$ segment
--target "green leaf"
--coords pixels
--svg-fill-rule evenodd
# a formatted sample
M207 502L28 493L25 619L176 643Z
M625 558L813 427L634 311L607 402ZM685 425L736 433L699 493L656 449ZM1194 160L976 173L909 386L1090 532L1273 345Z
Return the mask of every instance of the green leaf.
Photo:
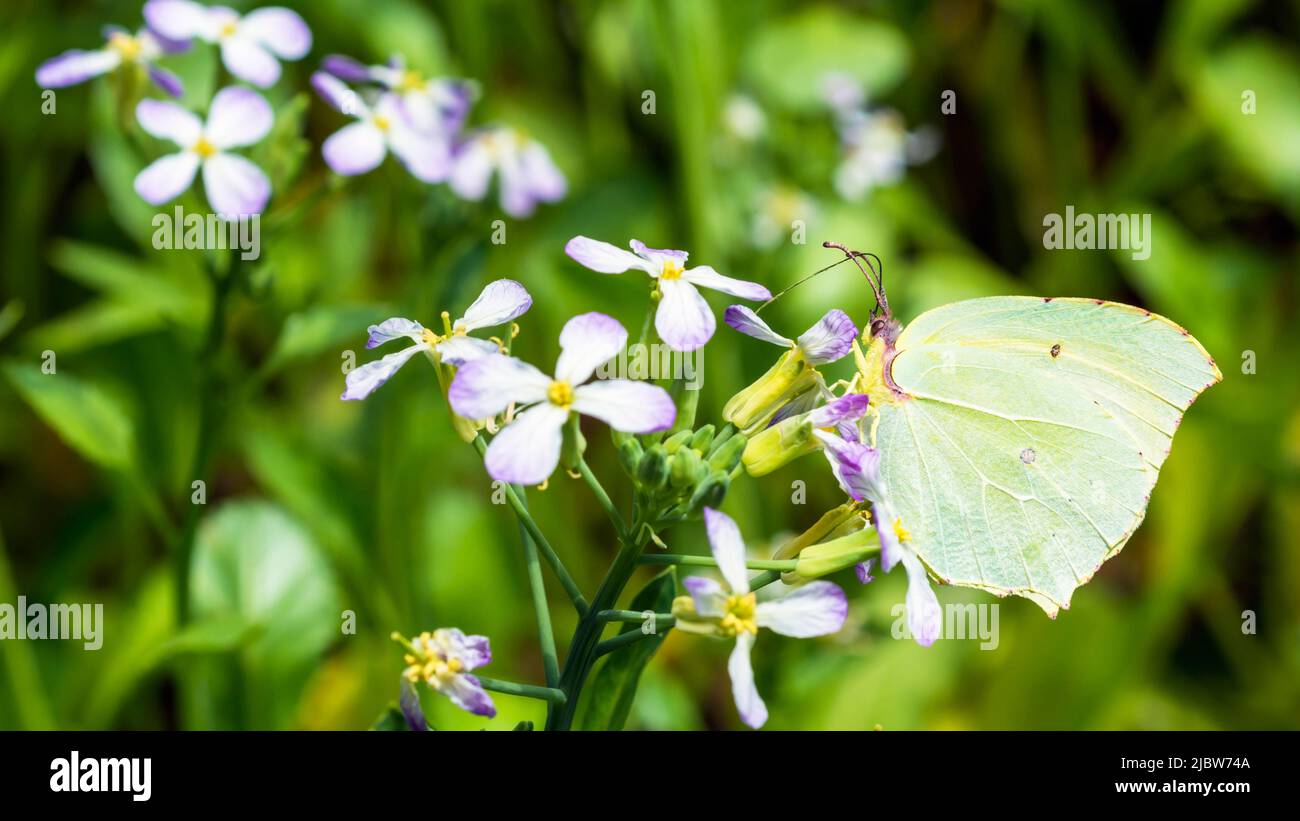
M592 678L585 701L586 706L579 723L580 729L597 730L620 730L625 723L634 699L641 673L668 633L665 629L652 636L621 648L609 654ZM650 581L632 600L630 609L637 611L665 612L670 610L677 591L675 570L670 567ZM620 633L644 629L641 623L624 624Z
M4 374L17 391L64 442L90 461L102 467L113 469L127 469L134 463L134 433L132 421L120 404L98 387L65 373L44 373L39 366L9 362L3 366Z
M292 362L316 356L324 351L337 349L351 339L356 339L358 349L363 342L366 326L382 319L384 311L381 307L368 305L331 305L312 308L289 316L269 358L267 368L273 370ZM340 393L343 387L340 379Z
M409 731L410 729L399 707L391 703L376 720L370 729L374 731Z
M822 84L827 75L837 73L853 77L861 83L869 99L877 98L891 89L904 77L910 61L910 52L906 39L894 27L825 6L773 21L758 34L744 54L743 68L746 75L768 101L791 110L810 112L826 108L821 96Z

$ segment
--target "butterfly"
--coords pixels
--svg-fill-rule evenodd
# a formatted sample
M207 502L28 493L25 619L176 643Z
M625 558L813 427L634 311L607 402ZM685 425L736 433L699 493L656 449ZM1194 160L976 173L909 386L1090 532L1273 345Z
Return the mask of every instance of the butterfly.
M880 272L867 261L877 306L855 354L858 371L853 390L869 394L874 412L871 437L880 454L881 475L912 548L941 582L1029 598L1053 617L1105 561L1120 551L1139 526L1182 417L1197 396L1223 378L1212 357L1190 333L1170 320L1141 308L1098 299L1007 296L963 300L927 311L904 327L890 312ZM859 264L872 257L829 242Z

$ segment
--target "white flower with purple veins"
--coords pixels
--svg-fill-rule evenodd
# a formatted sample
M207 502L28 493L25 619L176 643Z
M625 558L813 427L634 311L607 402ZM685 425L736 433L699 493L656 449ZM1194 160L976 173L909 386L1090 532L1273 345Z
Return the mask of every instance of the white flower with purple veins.
M606 274L616 274L635 269L645 272L654 280L661 297L656 313L655 327L660 337L673 349L684 352L697 350L711 338L716 328L716 318L697 286L756 301L772 299L770 291L760 284L723 276L707 265L686 269L687 251L653 249L634 239L629 242L635 254L608 243L577 235L565 245L566 254L589 269Z
M178 104L150 99L141 100L136 109L137 120L149 135L176 143L182 151L162 156L138 174L134 182L135 191L150 205L160 205L173 199L189 188L201 166L207 200L215 212L227 219L259 214L264 208L271 194L270 180L259 167L247 159L227 150L256 144L268 134L273 124L273 113L268 103L257 93L244 87L226 87L215 95L210 106L206 123Z
M328 55L322 62L323 70L348 83L374 83L397 95L404 113L414 129L426 134L450 136L458 132L463 125L470 109L473 94L470 84L464 81L446 78L426 78L419 72L407 68L404 56L396 55L386 65L368 66L343 55Z
M492 439L485 456L486 469L493 479L514 484L539 484L548 478L559 462L564 426L572 412L595 417L621 432L641 434L669 429L675 421L676 409L666 390L645 382L612 378L586 383L597 368L623 350L628 336L623 325L607 315L594 312L572 317L562 329L559 340L561 351L553 377L515 358L501 355L485 356L465 363L458 371L447 396L456 415L473 420L492 418L513 404L525 408Z
M816 365L832 363L847 355L857 334L857 328L846 313L838 309L832 309L794 341L775 332L752 310L742 305L732 305L725 310L724 319L732 328L748 336L776 345L796 350L809 364Z
M341 129L326 139L322 147L322 154L332 170L343 176L364 174L379 166L390 151L397 157L412 175L423 182L434 183L444 181L450 171L450 145L445 138L420 132L414 126L403 109L398 95L386 92L380 95L372 107L364 102L357 93L331 74L316 71L312 77L312 85L326 102L342 113L355 117L357 121Z
M518 318L530 308L533 299L520 283L505 278L489 283L461 317L452 323L450 334L441 336L410 319L394 317L368 328L369 336L366 347L372 349L389 341L404 337L416 344L354 369L346 375L346 389L341 398L346 401L363 399L381 386L416 353L436 350L440 360L456 367L481 356L499 354L499 346L491 341L467 336L472 331L504 324Z
M456 706L473 714L490 718L496 715L494 703L475 676L468 672L490 662L492 657L488 637L479 635L466 635L457 628L445 628L420 634L411 641L405 659L408 666L404 672L406 679L413 683L423 681L436 691L448 697Z
M881 569L887 573L901 560L908 578L908 588L905 600L909 630L919 645L929 646L938 638L942 627L942 610L930 583L926 569L915 551L909 544L911 536L901 519L895 513L879 470L880 451L851 437L844 438L842 428L839 435L820 430L813 431L823 445L823 450L840 485L850 497L858 501L869 501L881 549ZM857 566L858 579L864 583L871 581L869 561Z
M783 597L760 602L749 587L745 545L735 521L725 514L706 507L703 512L709 542L726 586L706 577L687 577L683 582L690 596L690 620L709 620L714 634L736 639L728 664L734 699L742 720L750 727L759 728L766 722L768 715L766 707L755 686L750 653L760 627L765 627L779 634L797 638L807 638L831 634L841 629L847 616L847 601L843 589L830 581L815 581L799 587ZM675 603L674 612L680 611Z
M104 31L106 46L96 50L70 50L41 64L36 71L36 83L45 88L61 88L77 84L110 72L124 65L134 65L144 67L153 83L170 96L179 97L183 92L182 84L175 75L154 65L154 61L166 53L183 50L188 44L170 42L156 36L147 29L142 29L134 35L119 27L107 27Z
M223 6L205 6L191 0L148 0L142 12L150 28L168 38L176 40L196 39L219 45L224 65L235 77L264 88L273 85L281 75L280 60L298 61L310 51L313 35L302 17L292 10L281 7L260 8L242 16L234 10Z
M489 127L473 133L455 149L449 185L458 196L471 201L481 201L486 195L494 172L498 175L499 202L504 212L514 217L526 217L532 214L538 204L558 201L567 193L567 181L544 147L518 129L506 127Z

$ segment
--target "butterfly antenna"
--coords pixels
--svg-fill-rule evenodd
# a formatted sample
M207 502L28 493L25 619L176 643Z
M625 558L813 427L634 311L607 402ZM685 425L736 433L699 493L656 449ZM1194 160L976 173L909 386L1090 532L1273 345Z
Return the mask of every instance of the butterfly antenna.
M845 254L847 259L853 260L871 287L877 303L876 307L872 312L873 317L882 312L887 315L891 314L883 282L883 263L877 254L866 252L854 251L839 243L828 241L823 243L823 247L838 250ZM866 268L862 265L866 259ZM870 260L875 260L874 266Z
M761 313L762 310L782 296L802 284L819 275L840 265L850 260L848 257L830 265L824 267L806 276L789 286L781 290L761 305L755 311L756 314Z

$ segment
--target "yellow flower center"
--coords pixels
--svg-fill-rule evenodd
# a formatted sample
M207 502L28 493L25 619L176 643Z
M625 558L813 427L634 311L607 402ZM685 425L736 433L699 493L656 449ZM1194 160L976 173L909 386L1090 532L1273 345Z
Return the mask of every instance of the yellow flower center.
M896 538L901 542L910 541L912 540L912 536L910 532L902 523L901 517L897 517L893 523L893 528Z
M113 32L109 38L109 47L118 52L124 61L133 61L137 59L142 49L140 42L136 38L120 32Z
M422 331L421 340L424 344L431 346L437 345L442 340L439 336L431 330L426 328Z
M225 38L235 34L237 30L237 24L233 21L224 23L219 32L219 37Z
M373 117L373 124L382 132L387 132L390 127L390 121L385 116L377 115Z
M192 150L202 158L207 158L212 156L217 153L217 148L204 137L200 137L197 142L193 145Z
M735 594L728 596L725 606L725 613L721 620L720 627L729 636L735 636L745 633L756 634L758 630L755 617L756 605L756 597L754 593L742 594Z
M547 391L547 398L553 404L562 408L567 408L572 405L574 397L573 389L569 382L562 380L557 380L552 382Z
M437 688L444 684L465 669L463 663L456 657L443 655L436 647L431 634L424 632L410 644L415 652L406 654L404 660L408 666L404 672L405 677L413 683L422 680L431 686Z
M661 280L676 280L681 278L684 268L675 260L670 259L665 261L662 266L660 277Z
M426 82L418 71L409 70L404 72L397 86L398 90L403 91L420 91L425 88Z

